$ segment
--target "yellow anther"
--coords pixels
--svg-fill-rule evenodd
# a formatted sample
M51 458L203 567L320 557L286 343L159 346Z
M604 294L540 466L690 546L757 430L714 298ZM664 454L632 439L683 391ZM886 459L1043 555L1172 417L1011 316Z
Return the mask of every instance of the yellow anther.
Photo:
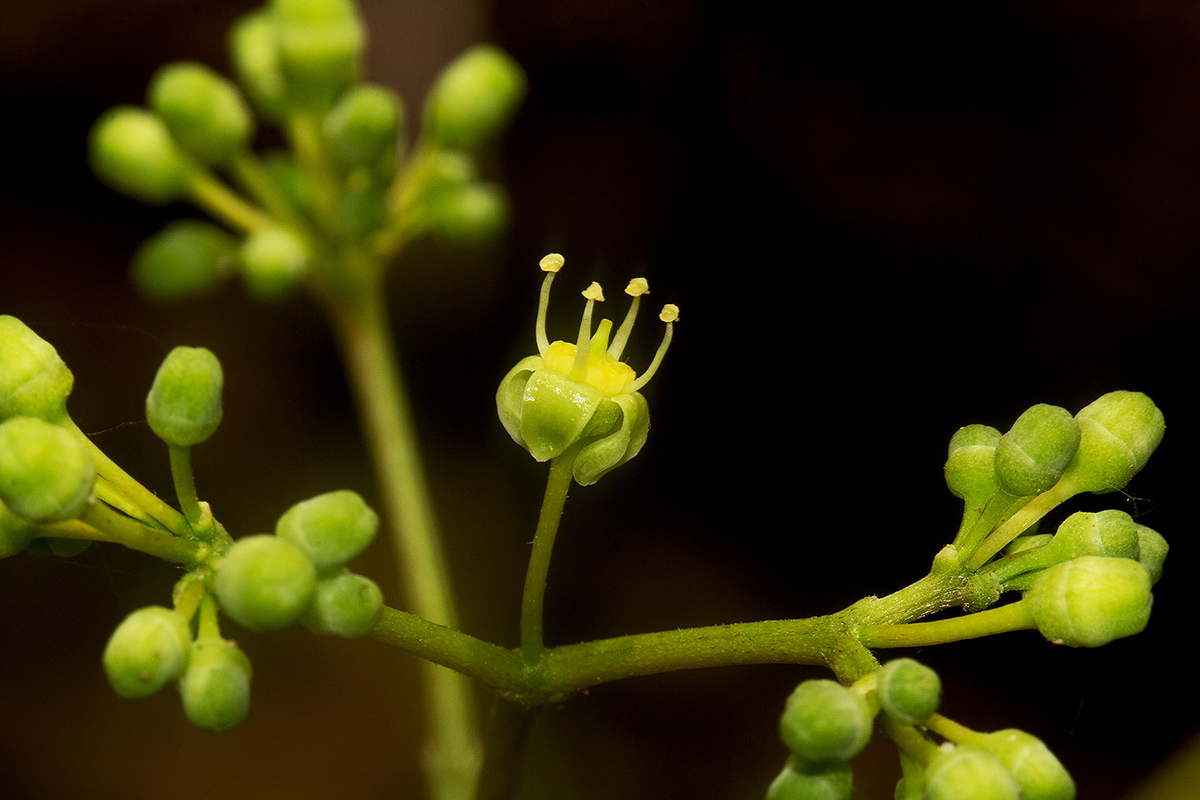
M648 281L640 277L631 280L625 290L626 294L632 297L637 297L649 293Z
M566 262L562 255L555 253L550 253L540 259L539 265L542 270L547 272L554 273L558 272Z
M603 302L604 300L602 288L598 282L592 282L582 293L583 296L590 301L594 301Z
M666 304L660 313L659 317L662 322L671 323L678 321L679 317L679 309L677 305L671 304Z

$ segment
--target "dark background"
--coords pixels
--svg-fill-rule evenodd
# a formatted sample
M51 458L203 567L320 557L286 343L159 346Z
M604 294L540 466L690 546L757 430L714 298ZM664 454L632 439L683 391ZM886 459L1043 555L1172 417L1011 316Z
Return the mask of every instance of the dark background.
M1165 412L1169 436L1126 495L1076 500L1069 510L1123 507L1173 543L1147 632L1092 652L1053 647L1029 631L915 653L944 676L944 713L979 730L1019 726L1044 738L1076 776L1082 798L1121 798L1190 738L1198 702L1192 659L1182 648L1195 629L1191 451L1200 446L1193 411L1200 226L1200 15L1194 2L972 3L969 8L860 2L789 4L786 12L700 0L366 2L370 77L400 90L417 120L421 95L440 67L470 43L492 39L509 49L530 73L530 98L487 166L513 193L516 225L502 246L472 254L423 243L401 261L392 284L396 323L470 633L515 645L520 586L545 472L503 435L491 401L498 378L532 347L539 257L552 249L567 256L551 311L552 338L573 336L583 286L600 279L614 298L630 276L647 275L655 302L682 306L675 346L647 393L655 427L641 457L570 499L547 591L550 644L674 627L826 613L917 579L956 526L960 508L941 483L945 444L957 426L980 421L1005 429L1026 406L1045 401L1076 410L1112 388L1146 390ZM153 69L171 59L198 59L225 70L224 30L251 2L56 0L6 10L0 38L4 168L0 182L0 313L16 314L56 346L76 374L71 413L105 450L159 492L170 493L165 450L140 421L143 397L161 357L175 344L210 346L226 364L226 423L195 455L200 491L235 536L266 530L290 503L343 486L375 496L341 369L321 316L303 297L273 307L250 302L236 284L205 300L165 309L142 302L124 277L138 242L189 207L147 208L101 187L86 170L86 130L106 106L140 100ZM20 556L0 563L0 798L60 799L417 797L420 712L413 659L372 642L319 639L299 630L260 637L229 627L255 663L253 712L242 729L211 737L189 727L172 692L134 704L114 697L98 665L109 632L134 607L167 601L177 571L137 554L97 546L72 561ZM759 667L657 677L604 686L542 715L532 738L523 798L759 798L785 758L774 727L786 693L816 668ZM890 798L898 771L892 746L878 741L857 762L858 799ZM398 597L387 543L381 539L356 566ZM647 363L660 334L648 313L629 350L634 367Z

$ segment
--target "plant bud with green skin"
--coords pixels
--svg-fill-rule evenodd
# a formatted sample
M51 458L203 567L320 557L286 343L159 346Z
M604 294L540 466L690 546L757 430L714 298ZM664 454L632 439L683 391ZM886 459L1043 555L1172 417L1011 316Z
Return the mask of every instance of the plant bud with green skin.
M1080 443L1080 426L1069 412L1062 408L1046 404L1039 404L1028 409L1019 417L1010 430L1001 437L995 451L997 479L1001 488L1009 494L1019 497L1041 493L1057 483Z
M236 261L237 240L225 230L205 221L184 219L172 222L143 243L133 257L131 275L135 285L144 296L155 301L173 301L201 295L215 288L234 272Z
M277 31L273 17L267 9L260 9L240 18L231 29L229 44L231 58L236 76L252 102L263 118L275 123L285 118L288 106L287 85L280 59Z
M315 633L353 638L366 636L373 630L381 617L384 605L382 592L374 581L361 575L345 571L338 574L318 579L313 600L301 618L302 623Z
M832 680L815 679L802 682L788 698L780 722L780 734L784 743L799 760L810 763L843 762L852 758L865 747L871 736L874 717L867 702L862 695Z
M1076 793L1074 781L1059 761L1040 739L1026 732L1015 729L1007 729L996 732L976 734L965 741L973 746L982 748L996 756L1014 779L1021 791L1021 800L1074 800Z
M343 490L322 494L295 504L280 517L276 525L276 535L300 548L317 568L324 571L341 566L364 551L375 538L379 527L379 517L355 491Z
M587 300L577 343L549 342L544 327L552 278L564 261L560 255L550 253L540 263L547 275L542 288L535 335L540 354L522 360L504 377L496 395L499 418L511 437L540 462L555 458L577 445L572 473L577 483L587 486L636 455L644 444L649 430L648 404L638 390L654 375L670 343L673 323L678 319L678 307L668 304L659 316L667 325L663 341L648 370L640 376L619 360L633 324L641 296L649 292L645 279L633 279L625 291L633 298L626 318L614 336L610 320L602 320L594 333L591 326L594 303L604 299L600 285L594 283L583 293Z
M165 124L158 116L144 109L131 106L121 106L108 110L93 126L89 140L90 164L99 178L116 190L150 204L163 204L183 198L193 185L197 172L196 164L189 159L172 137Z
M526 91L526 80L523 70L507 53L494 45L479 45L468 50L445 68L428 94L425 109L425 135L432 144L448 148L469 148L478 146L494 136L506 126L523 99Z
M448 242L468 247L481 245L493 240L508 228L511 212L507 195L501 187L493 184L471 183L454 192L443 193L431 202L429 210L430 221L436 233Z
M1079 448L1063 475L1063 481L1068 482L1075 492L1106 493L1124 488L1136 473L1141 470L1161 441L1165 430L1164 416L1147 395L1138 392L1116 391L1104 395L1075 415L1081 431Z
M391 90L376 85L360 84L349 89L325 117L322 130L330 153L344 168L375 167L388 155L396 152L402 117L401 99Z
M222 419L223 372L219 361L213 353L205 348L176 347L168 355L159 368L146 401L146 413L149 424L155 434L168 443L179 446L191 446L207 440L216 430Z
M1150 577L1152 585L1157 583L1161 577L1165 560L1169 549L1167 541L1156 531L1146 526L1140 524L1136 526L1138 538L1138 560L1146 569Z
M953 495L964 500L969 507L982 508L998 487L995 469L995 457L996 447L1001 438L999 431L989 426L974 423L959 429L951 438L944 470L947 486Z
M831 765L823 765L819 768L799 765L790 760L768 789L765 800L850 800L852 789L852 774L850 765L846 763Z
M143 698L155 694L165 685L180 677L187 662L191 639L188 621L174 610L158 606L151 606L134 611L121 622L108 641L102 660L105 673L113 689L119 696L129 699Z
M937 710L941 694L941 680L934 670L912 659L903 658L889 661L878 672L876 695L882 710L893 719L904 724L913 725L920 723Z
M304 238L286 227L270 227L251 233L242 244L238 256L243 269L243 276L248 290L257 297L266 300L276 300L282 298L298 286L311 265L312 259L311 252Z
M253 118L240 93L233 84L206 66L193 62L177 62L162 67L152 79L148 93L147 104L165 123L175 141L195 157L209 165L227 166L246 150L254 130Z
M25 549L35 537L41 533L39 526L9 510L4 503L0 501L0 558L14 555Z
M232 642L217 636L202 636L193 641L187 666L180 682L180 689L186 716L192 724L206 731L217 732L233 728L242 722L248 714L250 698L251 665L247 656Z
M16 416L35 417L57 423L67 419L66 401L73 387L73 376L53 347L17 318L9 315L0 315L0 422Z
M1001 560L985 569L994 572L1003 583L1017 575L1042 569L1083 556L1103 556L1138 560L1139 544L1136 524L1127 513L1112 509L1099 512L1076 512L1061 523L1053 538L1043 546L1027 548L1018 558L1014 555Z
M300 548L288 541L267 533L241 538L227 551L220 565L215 582L215 592L222 609L230 617L248 629L263 632L280 630L296 622L312 600L317 580L316 568Z
M93 460L83 444L67 429L34 417L14 417L0 424L0 499L12 512L33 522L48 523L77 518L83 513L91 499L95 481L95 470Z
M328 106L359 77L365 40L365 32L354 0L272 0L270 9L277 31L280 64L294 98L304 105Z
M926 768L926 781L925 796L926 800L1020 800L1020 787L999 759L988 751L969 745L963 745L946 752L940 752L932 758Z
M1140 563L1131 559L1094 556L1086 556L1052 566L1040 574L1026 595L1034 624L1048 640L1074 647L1098 647L1117 639L1138 633L1144 629L1150 617L1152 598L1150 576Z

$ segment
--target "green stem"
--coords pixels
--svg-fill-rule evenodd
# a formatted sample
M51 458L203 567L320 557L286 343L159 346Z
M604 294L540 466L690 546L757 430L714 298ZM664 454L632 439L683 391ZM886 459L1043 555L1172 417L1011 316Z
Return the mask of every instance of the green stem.
M274 225L274 220L260 209L254 206L210 173L200 172L194 179L190 188L189 197L193 203L236 230L248 233Z
M165 531L149 527L115 510L104 503L98 501L89 504L80 520L46 526L47 535L58 535L68 538L86 538L116 543L166 560L181 564L190 569L199 566L210 553L209 548L195 541L175 536Z
M178 510L163 501L130 476L118 465L114 462L85 434L73 422L69 422L71 429L87 448L93 460L98 475L102 477L118 492L167 529L178 536L185 536L191 531L186 519Z
M920 623L869 625L859 630L860 640L868 648L921 647L986 636L1005 632L1035 628L1030 604L1026 598L1003 606L952 618Z
M195 531L201 524L202 512L198 502L190 456L192 448L168 443L171 472L177 497L180 507L192 530Z
M428 621L451 628L459 627L449 577L418 449L416 435L397 356L392 348L381 284L366 286L352 298L339 295L329 305L333 325L356 396L381 487L382 497L389 519L399 568L410 608ZM435 796L443 800L470 797L478 770L479 730L470 683L463 676L430 664L424 668L429 691L425 693L430 726L428 767Z
M576 450L570 447L567 452L551 460L547 484L536 529L524 587L521 618L521 652L526 663L532 665L538 663L545 651L543 640L543 616L544 597L552 551L567 495L573 476L572 472Z
M968 563L970 571L975 572L992 557L1050 511L1076 494L1076 489L1072 481L1060 481L1055 486L1028 502L989 535L972 555Z
M481 767L479 784L475 800L507 800L512 797L518 781L522 753L537 710L497 696L488 723L484 762Z

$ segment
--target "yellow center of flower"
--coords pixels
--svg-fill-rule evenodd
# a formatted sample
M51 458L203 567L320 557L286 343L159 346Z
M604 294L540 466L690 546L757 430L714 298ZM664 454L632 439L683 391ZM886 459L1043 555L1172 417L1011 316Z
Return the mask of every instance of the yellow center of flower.
M633 369L607 352L611 320L603 319L589 342L586 372L582 377L583 381L601 391L604 396L609 397L624 393L637 377ZM562 341L555 341L549 345L543 357L543 362L547 368L568 374L576 381L582 378L574 373L578 345Z

